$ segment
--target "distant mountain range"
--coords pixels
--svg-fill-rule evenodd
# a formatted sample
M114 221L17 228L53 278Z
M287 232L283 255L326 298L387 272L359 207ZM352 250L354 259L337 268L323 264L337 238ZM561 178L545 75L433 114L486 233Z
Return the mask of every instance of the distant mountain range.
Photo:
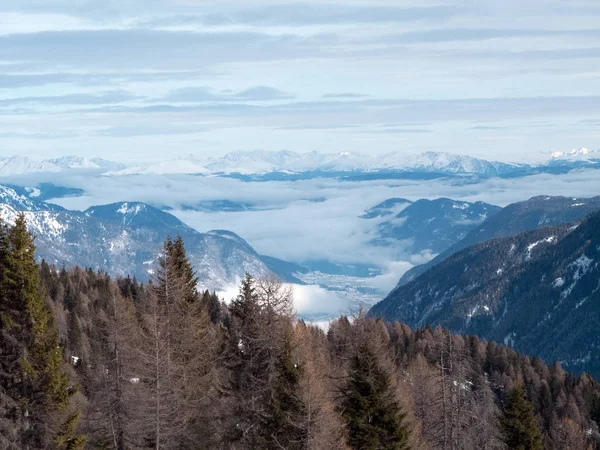
M37 257L46 259L50 264L71 266L76 265L106 271L113 275L134 275L141 280L146 280L151 276L156 258L165 239L169 236L175 237L179 235L183 237L193 265L198 272L201 288L217 290L230 285L242 277L246 271L258 276L273 272L284 280L303 284L291 274L298 269L294 266L273 258L262 257L243 239L232 232L219 230L201 233L189 227L174 216L143 203L118 203L90 208L84 212L72 211L27 196L9 187L0 185L0 217L11 224L19 212L24 212L31 230L36 234Z
M381 246L391 247L410 254L418 254L424 252L436 254L441 252L463 239L470 231L502 209L500 207L482 202L473 203L443 198L431 200L422 199L413 203L405 199L392 198L366 211L361 217L367 219L385 219L377 224L377 237L373 240L373 244Z
M6 176L21 175L35 173L53 173L77 170L104 172L123 169L125 166L122 164L98 158L91 159L73 156L39 161L34 161L22 156L15 156L11 157L0 157L0 176Z
M562 153L556 151L545 163L535 164L508 163L440 152L429 152L418 155L410 155L400 152L377 155L365 155L347 152L337 153L324 153L316 152L300 153L288 151L271 152L267 151L233 152L222 157L200 160L192 156L153 164L130 166L98 159L71 157L40 161L32 161L24 157L0 158L0 176L20 175L29 173L58 172L73 170L94 170L109 176L122 176L160 174L219 175L257 181L310 178L319 176L332 177L361 177L365 179L395 177L429 178L434 175L445 176L475 175L481 177L515 177L542 172L559 173L581 167L600 168L600 152L582 149Z
M487 241L458 251L409 283L396 288L388 297L373 307L370 314L390 320L399 320L412 326L441 325L460 333L475 334L487 339L508 344L523 352L541 357L549 362L557 360L571 371L589 371L596 376L600 376L600 335L597 328L600 323L600 211L573 224L550 227L546 226L511 236ZM501 212L495 216L496 221L502 217Z

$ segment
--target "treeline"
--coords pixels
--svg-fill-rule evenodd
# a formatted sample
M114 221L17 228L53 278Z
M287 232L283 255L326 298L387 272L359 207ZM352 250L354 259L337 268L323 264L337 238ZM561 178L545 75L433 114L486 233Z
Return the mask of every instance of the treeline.
M564 449L579 450L600 448L600 385L588 375L572 376L556 364L549 367L539 359L525 357L508 348L470 336L455 336L441 328L412 330L401 323L388 323L363 316L336 319L326 332L294 318L292 291L277 279L253 279L249 274L241 284L239 295L226 304L209 292L196 292L197 281L180 239L166 241L151 283L143 285L130 278L111 280L106 274L76 268L68 270L35 264L33 240L21 217L15 227L0 232L1 298L0 449L56 448L61 449L403 449Z

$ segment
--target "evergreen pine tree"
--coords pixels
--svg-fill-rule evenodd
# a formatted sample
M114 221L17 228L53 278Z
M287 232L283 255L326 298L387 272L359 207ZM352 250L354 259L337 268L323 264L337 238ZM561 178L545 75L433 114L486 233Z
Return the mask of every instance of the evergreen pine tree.
M198 296L196 287L198 283L198 279L195 272L192 267L187 256L182 237L178 236L170 249L174 264L175 269L181 278L184 289L184 300L190 303L195 302Z
M217 324L221 322L222 318L221 305L219 298L215 291L211 294L207 289L203 294L201 300L202 304L205 309L209 313L212 324Z
M510 450L541 450L543 447L542 437L538 427L534 413L533 407L530 402L526 399L524 391L520 385L517 385L508 393L505 406L501 420L501 424L505 437L505 442Z
M211 418L201 417L209 402L208 394L211 390L214 360L214 341L208 314L195 299L195 287L189 284L183 269L190 264L169 238L164 244L163 251L146 299L139 307L142 321L138 352L140 359L135 371L143 382L133 387L136 410L133 414L136 425L133 439L141 445L151 445L157 449L210 448L209 443L214 433L209 425ZM190 296L193 290L194 299Z
M25 217L21 214L16 220L15 225L2 237L3 249L0 313L1 380L2 397L9 400L10 409L1 412L10 414L18 425L15 438L20 448L82 448L84 439L76 433L77 418L69 416L66 421L62 422L62 412L67 410L70 398L76 391L63 370L62 352L52 316L45 303L40 287L40 273L34 258L35 249L34 238L27 230Z
M269 387L271 355L268 349L271 343L266 342L264 329L261 325L261 309L253 278L248 272L240 287L239 295L229 305L231 321L227 359L231 377L228 388L233 401L232 422L227 428L225 439L230 442L234 442L244 448L262 448L265 444L264 439L263 426L265 422L265 405Z
M362 345L351 360L349 380L342 392L344 396L342 407L342 414L347 423L348 435L348 442L351 448L359 450L408 450L409 431L404 423L405 415L391 393L390 375L385 372L379 364L376 356L368 345Z
M274 385L267 410L267 418L263 433L269 448L277 449L282 447L291 450L295 449L302 450L307 440L306 432L303 428L304 423L301 419L304 415L304 405L298 396L299 382L303 373L303 368L294 357L293 330L291 324L283 332L283 340L279 354L276 360Z

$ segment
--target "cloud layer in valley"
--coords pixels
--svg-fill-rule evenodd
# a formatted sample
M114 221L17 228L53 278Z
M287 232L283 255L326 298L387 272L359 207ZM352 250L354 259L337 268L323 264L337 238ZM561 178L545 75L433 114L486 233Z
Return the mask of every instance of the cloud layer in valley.
M146 175L115 177L84 177L80 175L40 174L6 180L31 187L42 181L51 181L67 187L82 188L86 195L53 200L66 208L84 210L90 206L121 201L140 201L167 208L184 222L201 232L217 229L227 229L235 232L249 242L259 253L301 263L310 260L326 260L343 264L365 264L380 267L381 275L356 282L362 287L373 290L369 301L377 301L393 288L402 274L416 264L423 263L435 255L430 253L412 254L407 250L410 243L397 242L393 247L374 246L371 242L376 236L377 225L381 219L364 219L359 217L364 211L389 198L406 198L410 200L444 197L468 201L483 201L502 206L538 195L560 195L578 197L592 196L600 193L600 178L597 170L581 170L562 175L545 174L511 179L494 178L475 183L462 179L370 181L355 182L321 179L290 182L243 182L232 178L179 175ZM305 316L319 313L335 315L339 308L343 310L357 298L347 296L347 291L337 292L327 291L317 286L297 286L298 311ZM193 211L188 207L221 200L253 205L254 209L236 212ZM339 279L332 282L344 284L347 280Z
M215 229L226 229L236 232L261 253L293 261L324 258L334 261L348 263L365 262L375 264L385 264L394 258L401 259L402 249L375 248L370 245L377 219L367 220L358 217L367 209L389 198L398 197L411 199L446 197L468 201L483 201L501 206L538 195L592 196L600 192L600 178L594 169L561 175L545 174L513 179L494 178L477 183L445 179L422 181L401 180L383 181L343 182L331 179L320 179L290 182L261 182L249 183L230 178L212 177L147 175L131 177L63 178L63 174L54 176L65 186L83 188L86 192L85 196L55 200L61 205L73 209L85 209L92 205L122 201L144 201L159 207L168 207L183 221L200 231ZM237 212L202 212L182 209L182 205L194 206L205 201L225 200L256 205L256 210ZM30 177L17 182L35 184L38 178ZM410 261L412 255L403 255L403 260ZM44 175L45 180L52 179L52 175Z

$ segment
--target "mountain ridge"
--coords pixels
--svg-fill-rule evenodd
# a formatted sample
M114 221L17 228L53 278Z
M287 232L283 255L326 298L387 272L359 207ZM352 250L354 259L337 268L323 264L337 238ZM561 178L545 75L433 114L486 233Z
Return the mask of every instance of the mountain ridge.
M405 321L409 326L440 325L445 326L456 332L474 334L486 339L508 344L525 353L535 354L548 361L558 360L572 371L589 371L598 376L600 372L600 358L597 351L600 346L600 338L595 331L600 318L600 212L595 212L576 224L539 228L514 235L480 243L459 251L407 284L397 288L372 308L370 314L390 320Z
M417 173L452 176L461 175L474 175L482 177L515 177L544 172L557 173L579 168L600 168L600 153L583 148L566 152L554 152L545 161L537 163L521 163L492 161L472 156L432 151L419 154L406 154L402 152L393 152L381 155L371 155L347 152L331 153L322 152L264 151L260 150L231 152L223 156L200 160L192 155L151 164L130 166L97 158L88 159L74 156L38 161L33 161L21 156L0 159L0 176L20 175L29 173L60 172L71 170L93 170L108 176L161 175L172 174L238 176L266 176L270 179L277 175L282 178L306 174L333 176L382 175Z
M475 228L462 240L457 242L426 263L412 268L401 277L396 288L402 286L415 279L456 252L478 243L497 238L505 237L534 229L541 226L561 225L580 220L587 215L600 209L600 196L587 198L583 198L556 196L536 196L527 200L510 204Z

